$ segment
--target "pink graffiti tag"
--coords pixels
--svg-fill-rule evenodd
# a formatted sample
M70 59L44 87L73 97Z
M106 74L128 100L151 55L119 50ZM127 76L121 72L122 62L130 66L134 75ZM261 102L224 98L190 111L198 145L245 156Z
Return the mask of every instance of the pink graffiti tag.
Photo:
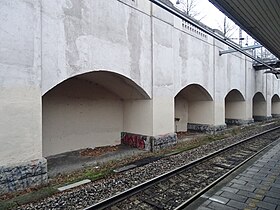
M145 149L145 143L146 137L144 136L132 134L125 134L122 139L122 143L123 143L132 147L138 148L141 149Z

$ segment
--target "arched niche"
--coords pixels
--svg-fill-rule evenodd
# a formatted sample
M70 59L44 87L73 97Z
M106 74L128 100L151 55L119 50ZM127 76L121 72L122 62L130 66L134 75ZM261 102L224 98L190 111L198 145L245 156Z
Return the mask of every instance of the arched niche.
M147 123L149 104L150 99L148 95L145 91L129 78L112 72L104 71L93 71L93 72L82 74L68 79L58 84L44 95L42 99L43 117L43 156L48 156L89 147L112 145L120 143L121 133L123 131L139 133L148 133L147 129L152 126Z
M175 126L176 133L181 131L185 132L189 129L194 130L208 130L208 125L212 124L213 120L213 114L214 110L213 103L213 98L205 88L198 84L190 84L182 89L175 97L175 122L176 128Z
M267 119L267 106L266 101L264 95L260 92L258 92L254 95L253 100L253 117L254 121L261 121Z
M225 98L225 120L226 124L231 125L238 125L246 123L244 118L246 115L246 104L245 99L241 92L240 91L236 89L231 89L233 90L229 91Z
M280 117L280 99L278 94L274 94L272 98L271 99L271 111L272 117L276 118L279 117Z

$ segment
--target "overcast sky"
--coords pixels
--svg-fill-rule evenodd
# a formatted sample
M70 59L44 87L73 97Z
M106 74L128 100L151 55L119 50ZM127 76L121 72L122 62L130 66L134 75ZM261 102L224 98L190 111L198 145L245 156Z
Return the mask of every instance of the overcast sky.
M224 14L221 12L212 4L207 0L198 0L196 1L197 5L195 10L199 12L200 13L198 17L195 18L200 19L202 19L200 21L206 25L214 29L217 29L222 30L223 23L224 19ZM237 26L235 32L231 37L235 39L236 37L236 40L232 40L238 42L237 38L239 37L239 30ZM176 5L176 0L170 0L175 6L179 8L182 7L182 3L181 5ZM253 41L250 37L249 40L249 45L253 44ZM247 36L244 31L243 33L244 39ZM243 44L245 44L245 41L243 41ZM185 0L181 0L179 1L183 1ZM232 20L228 20L226 21L230 21Z
M208 26L212 28L219 28L220 25L222 25L224 17L223 13L222 13L214 6L207 0L198 0L196 1L197 5L195 9L195 10L199 12L201 14L196 18L198 19L202 18L201 21L202 22ZM170 0L176 7L180 8L183 4L179 5L176 4L176 0ZM183 1L185 0L181 0L179 1Z

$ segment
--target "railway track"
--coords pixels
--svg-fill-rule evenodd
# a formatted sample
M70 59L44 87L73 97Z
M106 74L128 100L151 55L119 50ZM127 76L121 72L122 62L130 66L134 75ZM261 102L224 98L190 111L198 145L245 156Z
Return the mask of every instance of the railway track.
M197 160L189 163L178 168L148 181L105 200L88 207L85 209L110 209L114 210L133 209L181 209L188 205L193 200L219 181L228 175L268 146L280 136L280 126L279 126L246 139L215 152Z

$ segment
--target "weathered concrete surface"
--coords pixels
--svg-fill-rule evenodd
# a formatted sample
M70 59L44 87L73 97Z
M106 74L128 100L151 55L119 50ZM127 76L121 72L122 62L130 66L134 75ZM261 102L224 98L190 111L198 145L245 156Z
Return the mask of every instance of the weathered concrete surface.
M151 141L150 136L147 136L136 134L124 132L122 132L121 137L121 144L126 145L143 150L150 151L151 149Z
M123 105L121 100L115 95L100 86L91 84L84 80L69 80L58 88L47 95L43 98L43 153L44 157L52 155L77 149L106 145L114 143L117 144L120 136L120 133L123 129ZM98 144L97 139L101 139Z
M176 131L187 131L187 123L196 124L206 124L211 125L215 124L214 117L214 108L213 99L211 95L201 86L196 84L189 85L178 93L175 98L175 118L177 119L176 124Z
M280 99L278 95L276 93L271 99L271 113L273 117L275 117L279 115L280 113Z
M253 118L251 116L251 111L249 115L247 112L248 108L251 109L251 103L247 102L241 92L235 89L233 89L226 95L225 100L225 120L226 124L233 124L238 125L247 124L253 122Z
M177 144L177 134L175 133L171 133L163 135L153 136L147 136L136 134L124 132L122 132L121 143L129 146L143 150L149 151L153 151L152 152L167 148L171 146L173 146Z
M246 125L254 122L254 121L253 119L249 120L236 119L232 119L226 118L225 121L227 125Z
M15 2L4 0L0 2L0 39L0 116L0 166L34 160L50 155L77 149L119 143L121 132L135 133L148 136L154 136L175 132L175 127L180 131L185 131L188 127L212 130L225 128L225 118L246 121L251 121L253 116L260 116L266 118L280 114L280 110L272 99L274 95L280 95L279 82L273 75L266 74L262 71L254 71L250 60L239 53L219 56L219 50L227 49L227 46L207 35L195 27L168 13L147 0L114 0L110 1L98 0L88 0L80 1L74 0L46 1L19 0ZM240 92L244 100L240 101L225 101L226 96L233 90ZM180 91L195 85L204 89L188 96L181 95ZM204 99L205 94L211 96L211 99ZM262 98L254 97L256 93L261 94ZM178 122L173 118L181 118Z
M44 159L30 161L28 162L23 162L19 164L13 164L4 166L0 166L0 194L12 192L18 190L22 190L29 187L39 186L43 184L46 184L48 179L47 170L47 163L46 159L42 158Z
M178 141L177 138L177 134L175 133L169 133L169 134L154 136L155 137L151 137L151 149L154 153L154 151L158 151L162 149L165 149L172 146L176 145Z
M253 118L257 121L259 121L267 119L270 117L267 112L268 106L268 104L264 96L261 92L258 92L254 95L253 100Z
M84 77L80 77L66 81L48 93L43 98L43 155L45 157L69 151L90 147L119 144L121 139L121 132L125 130L129 132L140 132L147 135L151 134L151 109L150 100L146 99L149 95L136 91L138 87L134 84L128 84L128 80L118 75L112 75L107 72L93 72Z
M14 1L4 0L0 2L0 40L0 114L1 118L0 123L0 166L28 161L42 158L42 144L41 117L42 113L41 106L41 36L40 30L41 28L41 13L39 1L25 0L16 2Z
M118 73L130 78L146 91L150 96L151 92L151 46L151 23L149 15L150 5L149 1L137 1L137 4L129 0L125 1L141 10L141 12L116 0L109 2L100 0L94 1L89 0L81 1L72 0L64 1L45 1L42 2L42 12L42 33L43 43L42 50L45 58L42 64L42 92L45 93L58 84L68 78L77 75L87 72L99 70L105 70Z
M224 130L226 127L226 125L214 126L212 126L208 124L200 124L188 123L187 128L189 129L187 130L192 130L201 132L212 133L216 133L218 131Z

